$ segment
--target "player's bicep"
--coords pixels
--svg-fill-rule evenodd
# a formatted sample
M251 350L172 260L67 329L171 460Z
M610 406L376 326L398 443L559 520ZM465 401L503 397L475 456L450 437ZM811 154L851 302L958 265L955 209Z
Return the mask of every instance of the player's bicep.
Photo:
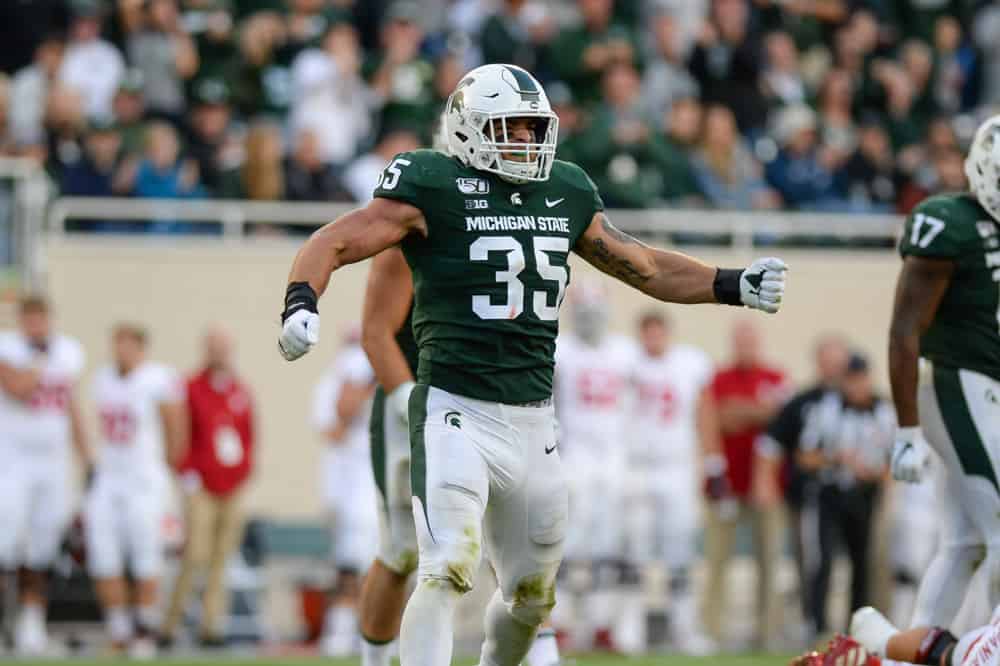
M656 264L650 247L616 228L603 212L597 212L586 229L577 241L573 250L597 269L628 284L641 289L655 276Z
M421 211L408 203L377 197L362 208L351 212L319 229L314 235L317 242L327 247L330 252L337 255L339 266L363 260L399 243L409 234L414 232L426 235L426 227Z
M905 257L897 284L891 329L895 332L917 331L922 332L928 328L938 309L951 280L955 267L953 260L910 255Z

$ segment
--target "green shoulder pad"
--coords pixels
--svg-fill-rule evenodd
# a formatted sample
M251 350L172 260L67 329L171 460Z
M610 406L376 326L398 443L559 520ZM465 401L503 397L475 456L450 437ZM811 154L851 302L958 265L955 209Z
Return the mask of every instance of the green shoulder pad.
M946 194L930 197L919 204L906 220L899 248L901 255L949 258L959 257L967 252L982 248L976 224L983 218L984 213L974 198L966 194Z
M380 174L373 196L406 202L419 208L421 204L421 192L440 188L442 183L447 182L445 178L449 169L453 169L452 158L438 151L422 149L397 154Z
M604 204L596 185L586 172L580 167L574 163L556 159L554 163L550 174L550 179L556 179L565 184L586 194L592 202L594 213L604 210Z

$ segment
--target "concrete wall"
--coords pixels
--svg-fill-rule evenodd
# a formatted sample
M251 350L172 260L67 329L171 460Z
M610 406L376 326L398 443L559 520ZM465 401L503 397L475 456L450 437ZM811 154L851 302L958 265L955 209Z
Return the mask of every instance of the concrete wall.
M221 322L235 332L238 340L238 364L257 395L261 438L259 462L249 501L251 510L276 517L315 517L320 511L317 478L320 444L308 424L312 387L327 365L345 329L359 318L367 265L355 265L337 273L320 307L323 318L322 342L310 356L291 365L280 359L275 345L287 271L298 244L280 239L229 243L223 240L82 238L49 239L45 253L48 284L61 328L80 339L88 351L88 375L108 358L108 331L119 320L140 321L152 330L152 356L189 372L198 366L200 333L210 322ZM775 317L718 306L672 307L678 339L702 346L720 363L726 358L728 327L737 316L753 317L767 334L767 355L802 382L810 378L810 344L817 332L842 330L873 356L880 383L885 386L885 338L898 260L892 252L799 251L777 251L792 266L784 310ZM650 302L640 294L607 279L616 330L630 333L635 315ZM744 266L750 256L714 249L697 253L711 264ZM574 280L595 272L576 261Z

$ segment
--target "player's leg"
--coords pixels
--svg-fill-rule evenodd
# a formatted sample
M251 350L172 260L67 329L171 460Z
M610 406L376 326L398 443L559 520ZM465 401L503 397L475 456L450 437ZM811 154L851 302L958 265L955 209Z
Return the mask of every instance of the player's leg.
M128 602L128 592L124 577L124 559L125 541L123 537L124 528L121 524L121 511L123 507L117 505L113 489L99 477L89 493L85 505L84 522L87 550L87 561L89 573L94 582L97 596L102 608L110 651L123 654L133 637L134 629ZM122 500L129 502L128 496L122 496Z
M26 652L37 653L45 650L48 640L45 624L46 592L48 572L57 557L62 540L71 517L70 484L68 452L54 457L47 457L32 462L34 486L31 490L29 510L29 538L26 544L25 560L19 585L22 611L18 629L18 642Z
M957 447L968 449L978 440L957 372L946 370L926 369L918 390L921 423L928 441L938 454L941 468L938 474L938 494L940 509L936 516L942 527L937 551L921 582L910 626L950 625L961 606L978 563L984 560L986 552L985 540L968 511L964 501L966 478Z
M410 399L411 459L411 480L413 491L413 511L419 549L418 583L404 610L400 635L400 655L402 666L448 666L452 656L454 615L460 596L471 590L481 557L482 518L489 498L489 469L479 449L479 439L491 436L478 426L475 408L447 393L424 385L416 385Z
M708 568L708 589L703 615L703 622L713 640L721 645L725 639L723 628L728 607L726 599L728 566L732 552L738 517L725 514L718 502L707 507L706 553Z
M873 526L878 508L878 489L873 485L866 484L857 486L845 492L846 500L841 522L841 533L851 567L850 604L846 623L840 628L848 626L851 612L859 608L871 605L872 592L869 573L875 536Z
M671 470L664 477L664 484L661 489L662 501L665 511L657 517L663 526L663 557L668 573L672 640L679 652L695 655L711 654L716 648L714 642L706 636L702 628L692 575L692 571L697 558L697 541L700 513L697 485L692 474L692 467Z
M562 558L568 515L568 491L558 451L549 449L555 441L551 408L518 408L502 406L512 426L509 436L511 447L490 459L494 471L491 500L485 518L485 544L500 585L486 608L485 637L479 666L517 666L524 659L540 627L555 605L555 579Z
M0 475L0 505L3 509L3 518L4 528L0 530L0 592L2 590L4 634L9 634L12 640L14 631L13 621L19 612L17 569L21 561L20 545L25 537L28 526L29 510L29 480L23 472L22 465L13 451L0 449L0 453L6 454L0 460L8 472Z
M417 566L417 547L411 497L409 433L393 415L387 414L384 394L379 390L374 401L371 422L371 445L372 467L378 492L379 544L376 558L369 569L362 586L359 608L359 616L362 639L362 666L388 666L393 641L397 638L406 598L408 579Z
M806 539L818 545L818 557L810 574L808 597L810 606L808 619L815 634L824 634L827 630L827 616L826 611L831 573L838 542L838 522L840 510L839 490L832 486L824 486L819 493L816 520L808 527L815 530L814 534L804 535Z
M143 488L133 489L125 506L127 551L130 558L130 569L134 579L131 594L136 632L135 638L130 648L130 655L136 658L148 659L155 655L156 647L155 639L160 628L159 601L159 587L163 566L163 497L166 489L155 483Z
M781 611L778 601L777 588L777 575L781 554L783 527L781 508L777 506L770 507L755 507L751 509L752 526L754 534L754 548L758 574L758 619L756 633L756 642L759 649L767 649L776 637Z

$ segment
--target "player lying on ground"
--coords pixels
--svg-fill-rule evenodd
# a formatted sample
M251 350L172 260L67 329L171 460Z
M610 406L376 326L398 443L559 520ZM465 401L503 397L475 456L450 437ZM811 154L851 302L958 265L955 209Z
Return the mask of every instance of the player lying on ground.
M894 478L905 481L918 481L924 475L932 446L942 461L944 485L938 489L943 529L937 553L920 584L913 625L950 625L967 594L982 595L975 600L984 613L1000 603L1000 428L997 414L1000 391L1000 270L1000 116L993 116L978 129L964 167L972 192L934 196L921 203L907 221L899 248L905 260L898 281L889 342L890 374L899 427L891 463Z
M554 606L554 581L561 559L567 519L567 486L556 446L551 398L554 345L562 296L569 279L568 252L573 249L593 266L664 302L740 304L773 313L779 309L785 286L785 264L777 259L758 260L745 270L720 270L680 253L652 249L616 229L607 218L594 184L577 165L554 160L558 123L538 82L521 68L487 64L464 77L447 103L446 127L450 152L422 151L400 154L386 168L372 202L313 233L296 257L289 277L279 349L288 361L302 356L319 341L318 301L334 270L399 244L411 270L415 290L413 328L419 351L418 381L409 399L412 492L419 553L419 582L402 618L401 657L404 666L444 666L451 661L454 614L459 597L471 589L484 541L500 585L486 611L486 635L480 665L515 666L523 659L539 627Z
M997 666L1000 662L1000 606L995 610L989 624L972 630L958 638L942 627L924 626L902 631L895 627L877 609L866 607L854 612L851 624L851 636L836 636L823 653L808 653L792 661L792 666L890 666L909 664L933 666Z

